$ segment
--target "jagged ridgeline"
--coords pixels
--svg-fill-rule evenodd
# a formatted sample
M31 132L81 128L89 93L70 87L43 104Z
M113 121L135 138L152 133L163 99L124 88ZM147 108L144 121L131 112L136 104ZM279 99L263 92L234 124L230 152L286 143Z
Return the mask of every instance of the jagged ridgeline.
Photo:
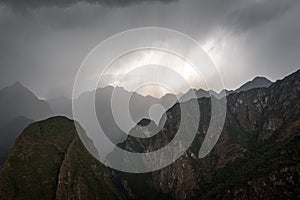
M15 145L9 153L9 157L4 166L0 171L0 199L122 199L122 197L110 180L108 175L103 165L98 162L84 147L76 133L76 129L73 121L63 117L55 117L44 121L34 123L27 127L16 141ZM91 140L84 139L89 142L93 145Z
M281 80L267 87L255 88L245 91L231 93L227 97L227 115L223 131L215 147L205 158L201 159L197 156L208 127L210 120L210 98L206 97L185 101L184 105L196 100L202 113L197 134L191 146L183 156L168 167L150 173L134 174L108 170L87 152L76 133L74 122L62 117L56 117L32 124L24 130L9 153L9 157L0 172L0 199L141 199L145 200L150 199L261 199L300 199L300 70ZM130 136L118 146L133 152L143 152L163 147L175 133L180 119L179 103L167 111L167 119L163 129L154 137L150 141ZM153 122L147 119L143 119L138 126L131 131L144 131L145 136L150 130L143 126ZM93 146L93 142L86 137L87 145ZM153 123L152 129L157 130Z
M300 199L300 193L300 70L284 79L277 82L268 87L258 88L231 94L227 97L227 114L225 124L220 139L210 154L203 159L198 159L198 153L207 131L210 119L210 98L198 98L199 106L202 114L197 135L189 150L173 164L161 170L144 174L133 174L114 171L114 182L120 183L129 199L233 199ZM167 140L176 133L176 127L180 122L178 105L174 105L167 113L168 118L163 130L149 141L144 139L129 136L126 141L119 145L128 150L136 152L144 152L165 145ZM132 131L140 130L144 130L140 128L136 128Z

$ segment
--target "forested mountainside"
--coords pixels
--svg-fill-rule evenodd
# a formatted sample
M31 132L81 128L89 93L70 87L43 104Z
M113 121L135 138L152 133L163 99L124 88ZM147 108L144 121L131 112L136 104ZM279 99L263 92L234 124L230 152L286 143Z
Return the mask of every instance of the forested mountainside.
M76 132L74 122L64 117L55 117L44 121L34 123L26 128L17 140L15 145L9 153L9 157L4 166L0 171L0 199L106 199L121 199L123 198L112 183L103 165L93 157L90 154L84 147ZM91 140L89 145L93 145Z

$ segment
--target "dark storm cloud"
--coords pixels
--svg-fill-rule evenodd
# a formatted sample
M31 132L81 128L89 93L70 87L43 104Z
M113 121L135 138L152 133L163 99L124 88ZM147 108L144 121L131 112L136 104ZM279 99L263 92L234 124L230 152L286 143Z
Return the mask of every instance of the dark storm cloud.
M166 2L175 1L173 0L1 0L0 3L11 6L15 8L27 8L48 7L65 7L73 5L77 3L85 2L93 4L96 4L108 6L125 6L142 2L153 2L157 1L162 2Z
M225 25L232 25L240 31L247 31L247 30L263 24L279 17L284 14L292 8L296 6L300 3L300 0L263 0L261 1L247 1L243 3L238 3L228 15L226 19L229 23Z
M93 47L111 35L132 28L147 26L157 26L174 29L185 33L198 40L200 44L204 44L208 41L217 39L217 45L210 47L221 52L224 66L220 66L226 85L231 89L237 87L242 83L256 75L264 75L274 79L280 78L296 69L300 62L298 54L300 50L300 25L299 20L300 11L299 0L196 0L162 1L141 0L117 1L105 0L101 1L91 0L84 1L74 0L70 1L62 0L47 1L30 0L26 1L18 0L0 0L0 84L0 88L18 81L33 90L38 96L45 97L50 90L52 97L56 89L58 94L70 94L76 73L82 61ZM240 75L233 79L232 73ZM23 7L27 12L22 12Z

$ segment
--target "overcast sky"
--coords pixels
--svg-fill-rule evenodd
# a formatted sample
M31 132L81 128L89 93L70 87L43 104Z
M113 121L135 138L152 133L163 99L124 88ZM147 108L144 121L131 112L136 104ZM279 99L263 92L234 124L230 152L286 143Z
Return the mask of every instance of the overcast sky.
M156 26L174 29L184 33L196 39L212 59L221 73L226 88L233 89L256 76L265 76L274 81L283 77L300 68L300 0L180 0L176 1L130 0L57 0L52 1L40 0L0 0L0 88L4 87L19 81L42 98L57 95L70 96L72 87L76 73L87 54L100 42L112 35L128 29L147 26Z

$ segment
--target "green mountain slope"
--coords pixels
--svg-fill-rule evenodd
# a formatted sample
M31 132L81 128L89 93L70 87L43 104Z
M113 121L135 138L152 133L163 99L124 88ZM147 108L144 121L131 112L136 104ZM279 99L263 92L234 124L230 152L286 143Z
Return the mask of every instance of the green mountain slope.
M64 117L55 117L44 121L35 123L27 127L19 137L10 153L7 161L4 166L0 171L0 199L122 199L122 197L112 184L103 166L87 152L76 133L74 122Z

